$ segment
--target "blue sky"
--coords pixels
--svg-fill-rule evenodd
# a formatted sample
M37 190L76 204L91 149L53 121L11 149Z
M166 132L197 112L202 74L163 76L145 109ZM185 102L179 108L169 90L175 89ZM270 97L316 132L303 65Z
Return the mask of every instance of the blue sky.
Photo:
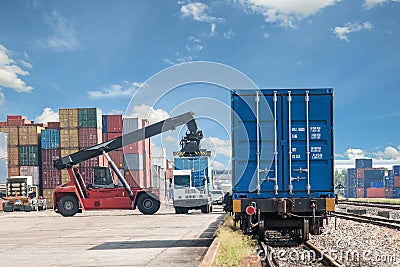
M0 1L0 119L5 119L7 114L23 114L32 120L53 119L59 107L100 107L105 114L124 112L133 94L141 84L154 74L174 64L199 60L215 61L234 67L246 74L262 88L274 88L335 87L335 152L338 159L351 159L357 156L366 156L400 161L400 111L399 107L400 27L400 4L398 0L243 0L211 1L163 1L149 2L145 1ZM217 160L226 166L229 143L223 130L204 121L204 131L209 138L207 142L217 144L224 149ZM180 102L189 99L195 90L199 90L223 102L229 102L229 95L209 86L190 85L172 98ZM167 101L155 108L160 109L155 115L166 116L163 112L170 109Z

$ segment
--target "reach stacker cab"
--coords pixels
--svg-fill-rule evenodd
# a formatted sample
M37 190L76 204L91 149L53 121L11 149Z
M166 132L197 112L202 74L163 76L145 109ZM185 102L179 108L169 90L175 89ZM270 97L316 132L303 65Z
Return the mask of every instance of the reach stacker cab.
M160 205L160 201L157 195L150 190L137 187L131 187L126 181L115 164L109 156L108 152L156 135L166 131L173 130L180 125L187 124L188 130L185 137L196 135L202 137L202 132L198 130L193 113L189 112L151 125L86 149L66 156L54 161L54 165L58 170L67 169L71 181L55 188L53 199L54 210L64 216L73 216L77 213L83 210L118 209L134 209L138 208L141 213L146 214L155 214L159 209ZM86 185L78 168L73 166L82 162L103 155L109 162L109 167L94 167L94 179L93 184ZM116 174L118 181L114 180L111 170Z

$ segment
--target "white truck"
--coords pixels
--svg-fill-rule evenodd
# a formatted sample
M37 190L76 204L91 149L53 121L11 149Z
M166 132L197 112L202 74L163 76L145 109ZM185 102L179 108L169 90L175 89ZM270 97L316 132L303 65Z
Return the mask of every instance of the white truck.
M175 209L175 214L184 214L193 209L200 209L202 213L208 213L212 211L212 201L210 193L208 189L208 184L205 178L205 184L202 190L199 189L192 185L192 172L189 168L189 170L173 170L173 205Z

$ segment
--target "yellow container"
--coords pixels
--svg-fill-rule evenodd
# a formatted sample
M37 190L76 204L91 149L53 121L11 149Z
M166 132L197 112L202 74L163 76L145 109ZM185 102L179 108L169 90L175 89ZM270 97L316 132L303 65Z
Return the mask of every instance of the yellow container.
M8 175L9 177L14 176L19 176L20 174L20 169L18 165L16 166L10 166L9 164L8 169Z
M18 127L12 126L6 126L4 127L0 127L0 132L7 133L8 145L9 146L17 146L19 143L19 134Z
M61 170L61 183L64 184L70 182L70 177L67 170Z
M39 141L39 136L43 128L38 126L23 126L18 128L19 141L19 145L33 145L37 146Z
M72 128L74 129L61 129L60 132L60 145L61 149L66 148L72 148L79 147L78 130L77 128Z
M46 200L47 208L53 208L53 189L43 189L43 196Z
M78 126L78 109L59 109L60 128L62 129L71 128L77 128Z
M79 151L80 150L76 147L74 148L61 148L61 157L63 157L74 153Z
M17 146L8 146L8 162L9 168L13 166L18 166L19 164L19 151Z

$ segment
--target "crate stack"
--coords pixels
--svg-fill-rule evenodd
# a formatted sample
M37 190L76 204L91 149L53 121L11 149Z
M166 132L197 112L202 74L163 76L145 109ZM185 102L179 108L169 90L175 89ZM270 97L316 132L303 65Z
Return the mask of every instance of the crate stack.
M59 129L60 135L60 156L62 157L79 151L78 130L78 110L80 109L75 108L71 109L65 108L67 109L59 109L60 131ZM61 183L63 184L69 182L70 178L67 170L61 170Z
M100 109L94 108L79 108L78 111L78 150L84 150L89 147L94 146L102 142L102 113ZM93 183L94 174L93 167L100 166L104 166L104 161L103 156L98 156L100 157L93 158L80 163L80 172L86 184L90 184Z
M43 128L41 124L32 124L31 121L27 120L25 116L15 115L7 115L7 122L0 122L0 132L7 134L7 153L8 159L7 163L8 171L8 177L21 175L24 176L32 176L33 180L33 184L39 186L40 182L39 180L40 144L40 135Z
M349 168L347 171L347 177L345 187L346 188L345 193L345 197L348 198L356 198L357 194L356 195L357 181L357 172L355 168Z
M356 197L358 198L362 198L366 196L365 187L366 189L366 184L364 178L364 170L367 169L371 169L372 167L372 159L356 159L355 163L356 167Z
M392 194L393 198L400 198L400 165L395 165L397 166L393 166L393 170L392 175L393 173L393 183Z
M59 123L49 123L48 128L42 131L41 139L42 171L42 184L43 190L50 190L61 184L61 172L53 167L53 161L60 158L61 154L60 145L60 134Z
M102 118L102 126L103 138L103 142L122 136L123 124L123 120L122 115L103 115ZM111 158L119 169L121 174L124 175L124 155L123 150L122 148L110 152L108 153ZM117 179L117 177L114 178Z
M378 168L375 168L371 169L365 169L364 172L365 194L367 198L385 198L384 178L385 170L383 169Z
M124 176L129 185L136 187L145 187L144 176L144 169L143 154L145 150L144 145L145 142L142 140L135 143L123 147L124 159L124 168L125 172ZM137 130L141 128L142 124L141 120L138 118L123 118L123 133L126 134L133 131Z

